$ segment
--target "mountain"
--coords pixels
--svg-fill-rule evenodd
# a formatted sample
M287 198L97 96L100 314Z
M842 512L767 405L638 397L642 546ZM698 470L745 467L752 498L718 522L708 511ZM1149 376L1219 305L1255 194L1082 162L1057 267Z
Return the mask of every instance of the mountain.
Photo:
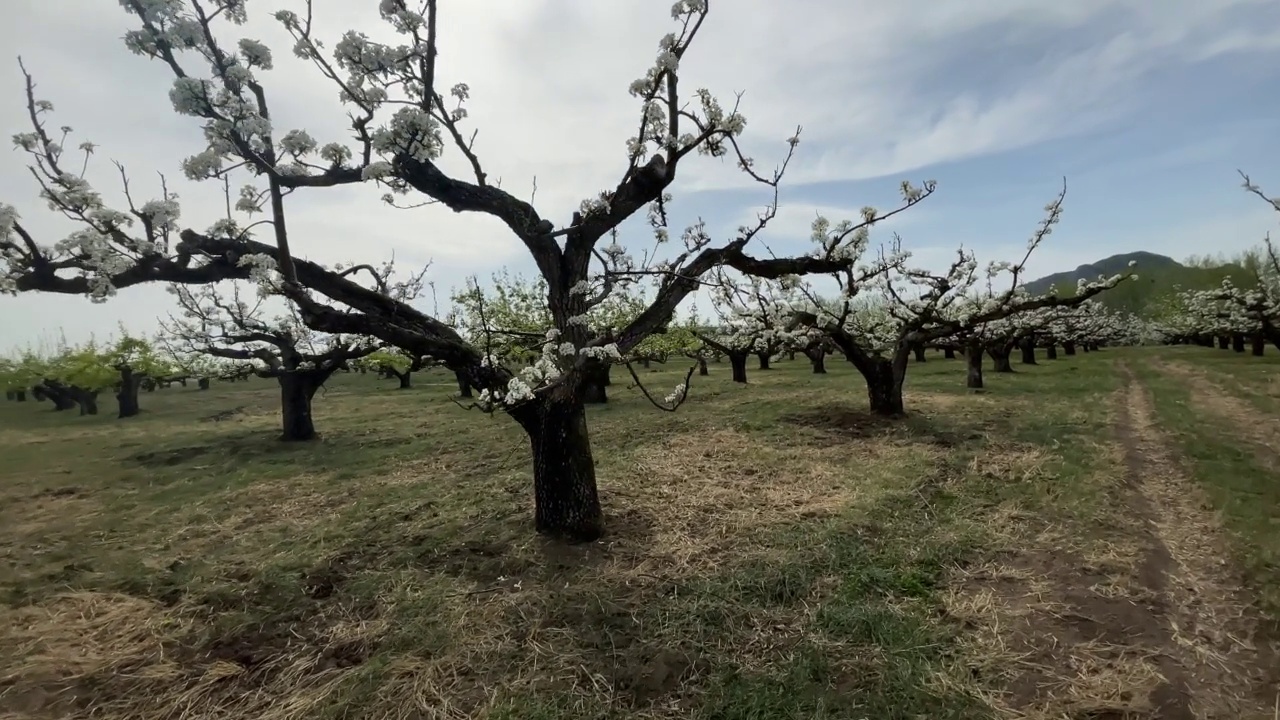
M1079 266L1075 270L1052 274L1027 283L1025 288L1033 294L1047 293L1053 285L1061 295L1073 295L1078 279L1095 280L1100 275L1108 277L1115 274L1136 273L1139 280L1127 282L1098 296L1098 301L1109 308L1145 315L1152 312L1157 301L1181 289L1209 289L1219 286L1224 277L1231 276L1241 286L1247 286L1249 275L1241 265L1229 263L1211 267L1188 266L1166 256L1149 252L1139 251L1114 255L1095 262ZM1128 266L1130 261L1137 262L1133 269Z

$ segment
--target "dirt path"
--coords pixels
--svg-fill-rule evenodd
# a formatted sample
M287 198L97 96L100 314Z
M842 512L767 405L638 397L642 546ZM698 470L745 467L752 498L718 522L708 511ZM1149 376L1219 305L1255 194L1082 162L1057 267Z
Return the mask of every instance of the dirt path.
M1154 365L1161 372L1171 376L1186 384L1195 406L1230 424L1236 435L1247 442L1264 465L1280 466L1280 419L1260 410L1213 380L1206 374L1193 366L1180 362L1159 362Z
M947 613L967 627L965 656L985 658L967 669L1002 715L1020 720L1174 720L1278 718L1280 660L1269 646L1256 647L1254 637L1258 624L1227 559L1230 552L1211 508L1176 463L1157 426L1148 390L1129 375L1127 385L1116 397L1111 462L1100 465L1097 483L1108 490L1109 512L1063 524L1013 509L1001 524L1008 528L1004 550L982 565L959 570L946 600Z
M1228 563L1229 548L1209 506L1198 489L1179 468L1160 433L1147 389L1129 375L1122 408L1117 419L1117 439L1123 448L1131 510L1146 526L1146 547L1137 571L1138 583L1148 591L1150 621L1160 625L1158 666L1165 679L1153 697L1156 718L1269 718L1275 716L1275 657L1270 648L1255 646L1252 641L1257 626Z

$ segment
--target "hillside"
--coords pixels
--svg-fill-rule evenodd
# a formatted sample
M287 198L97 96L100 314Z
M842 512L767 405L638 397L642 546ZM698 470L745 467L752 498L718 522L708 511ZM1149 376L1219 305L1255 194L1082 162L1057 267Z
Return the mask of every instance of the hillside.
M1133 272L1139 275L1139 280L1126 282L1099 297L1100 301L1109 308L1146 315L1156 301L1174 292L1175 287L1186 289L1210 289L1219 285L1224 277L1231 276L1241 285L1247 285L1248 273L1238 264L1226 264L1214 267L1190 267L1164 255L1142 251L1114 255L1095 262L1079 266L1075 270L1052 274L1027 283L1026 288L1033 294L1045 293L1054 285L1062 294L1074 294L1078 279L1093 280L1100 275L1108 276L1119 273ZM1130 261L1136 261L1137 265L1131 269L1127 266Z

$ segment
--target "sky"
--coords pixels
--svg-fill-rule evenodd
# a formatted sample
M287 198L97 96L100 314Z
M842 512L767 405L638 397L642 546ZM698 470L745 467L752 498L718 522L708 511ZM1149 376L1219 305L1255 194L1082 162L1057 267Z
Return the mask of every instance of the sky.
M1063 221L1028 264L1031 278L1140 249L1175 257L1235 252L1254 245L1277 223L1274 210L1241 190L1237 168L1280 195L1280 3L1264 0L1075 0L1067 4L1018 0L788 0L714 0L706 25L681 65L682 89L708 88L728 106L738 92L748 125L741 143L764 170L779 162L797 125L804 133L781 190L779 214L761 239L778 255L808 251L813 216L856 217L861 206L893 207L901 180L937 180L936 195L872 232L873 245L899 234L919 266L942 268L960 245L975 251L980 261L1016 259L1065 179L1068 187ZM447 0L441 3L440 84L467 83L477 152L489 175L561 227L583 199L615 186L626 166L625 144L639 122L639 105L626 88L652 64L661 35L674 30L666 2L644 0ZM162 173L182 200L184 224L202 230L222 214L222 187L183 180L178 164L203 146L198 123L171 110L168 68L126 50L121 36L134 26L118 3L101 0L47 0L10 4L0 39L9 52L0 74L0 128L7 134L28 131L17 55L36 79L38 97L55 103L50 125L75 128L67 144L97 143L86 176L112 201L122 199L112 159L124 164L135 196L156 197ZM371 186L303 190L288 199L294 252L325 263L395 259L405 270L428 264L442 302L472 274L484 279L503 267L529 274L534 266L520 244L498 221L434 206L402 211L380 203L381 189ZM72 343L110 336L121 323L134 333L151 333L174 306L162 286L128 288L103 305L70 295L0 296L0 353L63 335ZM249 24L227 28L221 39L254 38L273 47L277 67L263 74L277 128L305 128L323 144L350 136L335 87L290 52L292 42L271 16L277 8L303 10L303 0L249 0ZM699 217L717 237L727 237L771 198L725 160L690 156L672 187L673 232ZM78 228L47 210L17 150L0 167L0 201L13 205L40 241L53 244ZM318 29L330 48L350 28L389 40L374 0L313 0ZM650 244L642 225L631 222L620 239L637 252ZM445 155L444 169L460 169L456 158Z

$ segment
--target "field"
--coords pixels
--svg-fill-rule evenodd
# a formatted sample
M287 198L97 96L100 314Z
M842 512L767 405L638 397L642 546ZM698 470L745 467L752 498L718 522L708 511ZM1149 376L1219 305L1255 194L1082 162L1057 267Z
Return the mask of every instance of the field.
M678 413L657 413L616 372L610 405L591 409L591 431L610 535L596 544L569 546L544 542L532 533L528 442L514 423L457 407L450 377L424 372L409 391L367 375L339 375L316 399L317 444L278 443L279 392L270 380L146 392L139 418L76 417L31 403L0 403L0 718L676 718L781 720L788 718L1269 718L1279 714L1280 562L1280 359L1189 347L1104 350L987 375L986 392L964 390L963 362L932 354L908 375L908 419L891 423L869 417L863 382L846 362L831 357L828 376L811 375L807 363L782 361L738 387L716 363ZM685 368L656 368L644 379L665 393Z

